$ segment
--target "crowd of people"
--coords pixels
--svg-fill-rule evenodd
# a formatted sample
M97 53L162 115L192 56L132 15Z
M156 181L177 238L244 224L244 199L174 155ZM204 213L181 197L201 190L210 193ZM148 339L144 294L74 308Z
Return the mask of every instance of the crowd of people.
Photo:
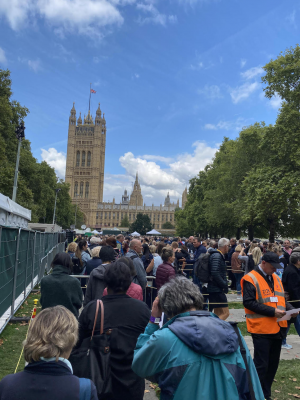
M286 342L288 328L293 322L300 337L300 318L297 310L300 306L300 247L288 241L272 243L256 240L217 239L153 237L139 238L121 235L85 238L78 235L73 242L67 244L65 253L58 253L53 260L51 273L41 280L41 300L42 310L30 325L24 348L24 353L27 364L23 372L5 377L0 383L0 399L50 399L111 400L143 400L146 378L159 384L162 399L254 399L258 400L271 399L271 386L277 370L282 348L292 348ZM236 300L243 302L248 330L252 337L254 346L253 360L236 324L227 322L229 312L227 295L229 290L236 292ZM291 320L278 321L291 310ZM97 352L92 338L99 338ZM86 369L87 362L93 365ZM98 371L96 377L91 371Z

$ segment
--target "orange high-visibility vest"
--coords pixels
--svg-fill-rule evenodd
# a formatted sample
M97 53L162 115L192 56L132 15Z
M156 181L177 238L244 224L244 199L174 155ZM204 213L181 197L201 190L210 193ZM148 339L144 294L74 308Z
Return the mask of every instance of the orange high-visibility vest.
M274 293L264 278L257 272L253 270L242 278L241 282L242 292L243 292L244 281L249 282L255 286L256 290L256 299L258 302L274 308L285 311L286 310L286 306L283 287L280 278L275 273L271 276L274 282ZM270 317L259 314L245 308L247 328L248 332L258 334L274 334L278 333L281 327L287 327L287 321L277 322L277 317ZM278 302L271 302L271 297L277 297Z

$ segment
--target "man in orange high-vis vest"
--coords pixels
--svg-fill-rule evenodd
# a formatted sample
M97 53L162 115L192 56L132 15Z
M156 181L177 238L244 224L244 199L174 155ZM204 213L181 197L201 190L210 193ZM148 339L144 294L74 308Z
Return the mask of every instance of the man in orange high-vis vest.
M243 303L246 315L247 330L251 333L254 346L254 361L261 384L266 400L271 400L271 387L278 367L280 356L282 339L285 334L287 326L287 321L277 322L277 318L282 318L288 310L294 309L291 305L285 301L284 292L281 280L275 273L277 268L281 268L278 255L272 252L268 252L263 255L261 264L256 267L242 278L241 283L243 298Z

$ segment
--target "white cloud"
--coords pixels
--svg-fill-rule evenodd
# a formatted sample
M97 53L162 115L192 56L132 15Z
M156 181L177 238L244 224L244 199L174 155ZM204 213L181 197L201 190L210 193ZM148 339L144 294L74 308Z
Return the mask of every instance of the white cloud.
M131 79L139 79L140 77L141 76L137 73L134 73L131 77Z
M247 121L243 118L240 117L236 119L238 120L232 121L226 121L222 120L220 121L216 124L211 124L209 123L204 126L204 129L209 130L227 130L225 131L233 130L238 131L242 130L243 127L247 125Z
M233 103L236 104L246 99L254 92L259 88L259 84L258 82L248 83L249 82L230 90L230 93Z
M43 68L41 66L41 61L38 59L34 60L30 60L26 58L22 58L18 57L18 61L25 64L36 73Z
M204 68L204 66L203 62L199 62L196 64L191 64L190 67L191 70L199 70L203 68Z
M168 164L173 161L173 158L167 157L156 155L144 155L140 157L146 160L157 161L162 162L166 164Z
M249 69L242 73L241 74L242 77L247 80L251 79L259 75L262 75L264 72L263 68L259 66L258 67L254 67Z
M206 85L205 86L203 89L199 89L197 93L202 94L206 97L213 100L218 98L222 98L223 96L221 93L220 87L216 85L210 85L212 86Z
M6 0L0 0L0 15L4 16L13 30L18 30L25 26L36 22L37 18L41 17L52 25L60 36L63 36L65 31L79 32L79 34L99 35L99 28L104 26L123 23L123 18L117 7L127 3L132 3L136 0L123 1L119 0L100 0L96 1L90 0L16 0L9 2Z
M47 162L49 165L55 169L55 171L59 178L64 179L65 175L66 165L66 154L62 152L58 152L55 148L49 148L48 150L42 149L41 150L41 154L42 160Z
M275 109L277 109L281 106L282 100L282 98L277 94L276 94L271 98L270 103L271 107Z
M5 64L7 63L7 59L4 51L0 46L0 63Z
M247 61L246 59L241 59L240 64L241 68L242 68L246 65Z
M195 142L193 145L193 152L189 153L179 154L170 160L166 157L155 155L136 156L131 152L125 153L119 160L122 167L126 170L127 176L131 177L131 182L134 181L136 172L138 171L143 196L148 197L153 196L153 203L158 204L163 201L168 191L170 192L171 200L176 202L179 197L181 199L182 193L189 180L193 177L211 161L217 151L217 147L211 147L202 142ZM121 184L114 182L114 184L104 185L107 200L113 198L108 196L111 189L115 192L114 186L124 187L124 178ZM166 163L167 167L163 168L154 161L160 161ZM119 188L119 198L123 192L123 188L121 194ZM131 186L126 188L131 190Z
M289 25L291 25L296 29L297 29L296 18L296 10L294 10L291 14L286 17L286 19Z
M146 3L138 3L136 7L139 10L145 14L149 14L151 15L147 17L143 17L139 16L138 20L139 24L152 23L160 25L165 26L169 23L176 23L177 21L177 16L173 15L168 15L160 13L156 7L154 6L152 2L148 0Z

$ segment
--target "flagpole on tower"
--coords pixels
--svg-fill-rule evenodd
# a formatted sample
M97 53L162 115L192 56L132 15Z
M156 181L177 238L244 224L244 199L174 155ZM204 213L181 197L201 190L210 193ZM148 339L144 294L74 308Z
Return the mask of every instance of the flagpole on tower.
M91 82L90 84L90 89L89 102L89 110L90 112L90 107L91 93Z

